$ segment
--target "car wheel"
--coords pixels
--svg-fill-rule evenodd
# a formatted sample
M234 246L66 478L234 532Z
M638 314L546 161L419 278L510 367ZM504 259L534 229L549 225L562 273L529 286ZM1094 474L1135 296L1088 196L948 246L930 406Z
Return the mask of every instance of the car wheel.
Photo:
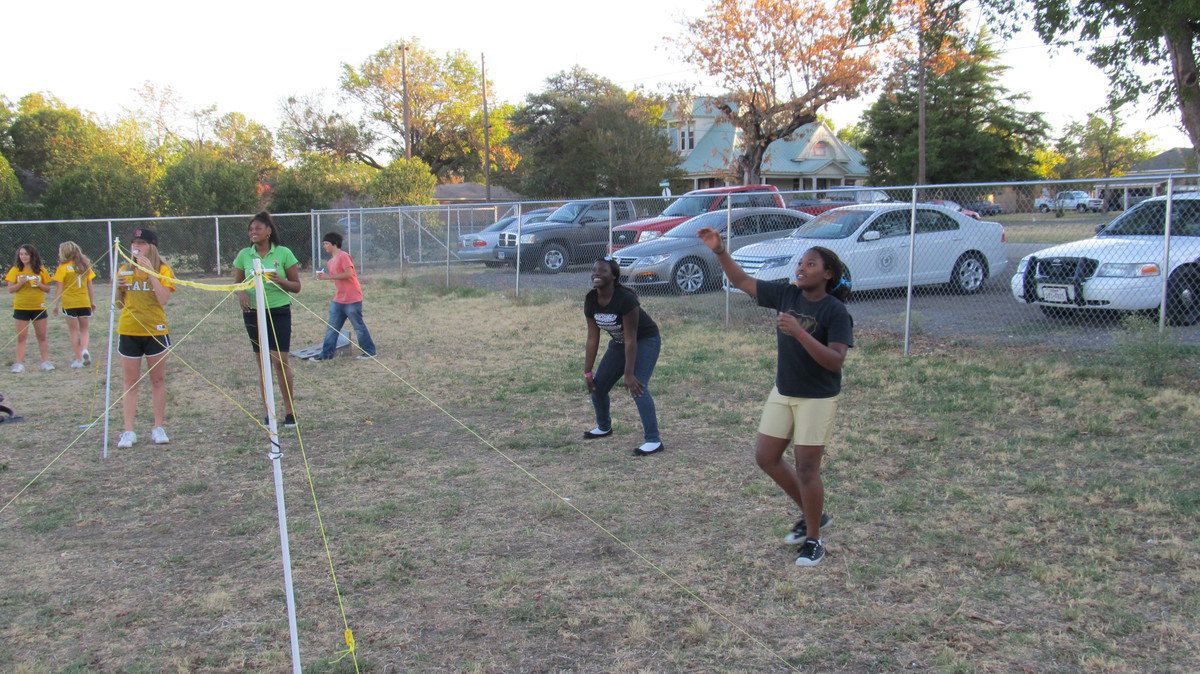
M538 257L538 268L545 273L552 274L560 272L567 266L568 260L568 254L567 250L563 245L556 243L551 243L544 248Z
M1076 209L1080 214L1087 212L1088 208L1085 204L1079 204Z
M1195 266L1183 266L1174 272L1168 280L1166 305L1167 319L1172 325L1181 326L1187 326L1194 325L1200 318L1200 272Z
M1039 211L1043 213L1048 213L1050 210L1049 206L1045 204L1043 204L1038 207Z
M959 258L953 269L950 284L952 291L959 294L974 294L981 290L988 275L987 265L977 254L967 253Z
M672 284L675 290L683 294L694 294L705 288L708 282L706 270L702 263L692 257L680 262L674 269L672 273Z

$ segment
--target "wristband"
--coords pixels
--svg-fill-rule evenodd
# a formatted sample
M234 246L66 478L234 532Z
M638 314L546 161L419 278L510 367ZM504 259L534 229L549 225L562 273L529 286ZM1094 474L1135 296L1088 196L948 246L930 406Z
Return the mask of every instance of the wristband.
M593 373L592 371L588 371L584 373L584 377L589 379L593 377Z

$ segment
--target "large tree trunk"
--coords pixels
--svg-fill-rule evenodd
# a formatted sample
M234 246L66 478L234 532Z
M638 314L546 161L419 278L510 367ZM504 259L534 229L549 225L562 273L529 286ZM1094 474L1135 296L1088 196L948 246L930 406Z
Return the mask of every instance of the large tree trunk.
M739 159L742 171L742 184L747 185L757 184L761 182L761 166L766 148L766 144L762 139L748 140Z
M1193 153L1200 152L1200 74L1197 70L1194 35L1189 27L1185 24L1175 27L1169 27L1164 33L1167 50L1170 57L1179 107L1181 111L1182 123L1192 143Z

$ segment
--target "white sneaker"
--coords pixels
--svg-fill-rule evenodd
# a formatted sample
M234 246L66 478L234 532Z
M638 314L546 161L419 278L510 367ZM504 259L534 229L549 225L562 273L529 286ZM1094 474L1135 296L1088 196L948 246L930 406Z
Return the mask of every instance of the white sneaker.
M170 442L168 437L163 427L154 427L151 432L151 438L155 444L166 444Z
M71 363L70 367L73 368L80 368L84 367L84 365L81 360L76 360Z
M82 365L86 366L91 364L91 356L88 350L84 349L82 352Z
M50 371L55 369L55 366L49 361L44 361L40 366L43 371Z
M137 440L137 434L133 431L123 431L119 439L117 445L118 448L130 448Z
M14 363L11 368L9 372L16 373L20 373L25 371L25 367L23 363Z

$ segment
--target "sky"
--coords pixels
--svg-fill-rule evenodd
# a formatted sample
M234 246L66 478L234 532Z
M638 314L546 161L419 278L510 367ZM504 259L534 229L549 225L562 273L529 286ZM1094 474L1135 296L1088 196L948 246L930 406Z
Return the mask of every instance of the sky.
M146 82L169 87L190 107L217 106L219 114L236 111L275 129L282 99L324 91L334 100L342 62L356 65L390 42L418 37L423 46L440 52L461 49L474 58L485 57L488 76L500 101L520 103L528 93L542 90L547 77L578 64L628 89L637 86L653 91L674 84L703 81L699 71L681 61L665 38L683 32L683 21L701 15L705 2L668 0L608 0L603 3L521 0L503 3L469 0L441 3L340 1L326 3L212 0L205 3L133 0L92 1L45 0L7 4L4 23L20 30L5 30L6 61L0 73L0 93L15 101L27 92L48 91L68 104L111 118L138 104L137 90ZM1032 33L1000 45L1003 62L1011 67L1001 81L1011 92L1029 94L1028 109L1043 112L1054 132L1104 105L1107 88L1106 75L1069 51L1051 54ZM1152 150L1164 150L1189 144L1176 116L1150 117L1145 109L1124 110L1127 131L1142 130L1153 135ZM854 124L874 95L829 107L824 113L839 127Z

